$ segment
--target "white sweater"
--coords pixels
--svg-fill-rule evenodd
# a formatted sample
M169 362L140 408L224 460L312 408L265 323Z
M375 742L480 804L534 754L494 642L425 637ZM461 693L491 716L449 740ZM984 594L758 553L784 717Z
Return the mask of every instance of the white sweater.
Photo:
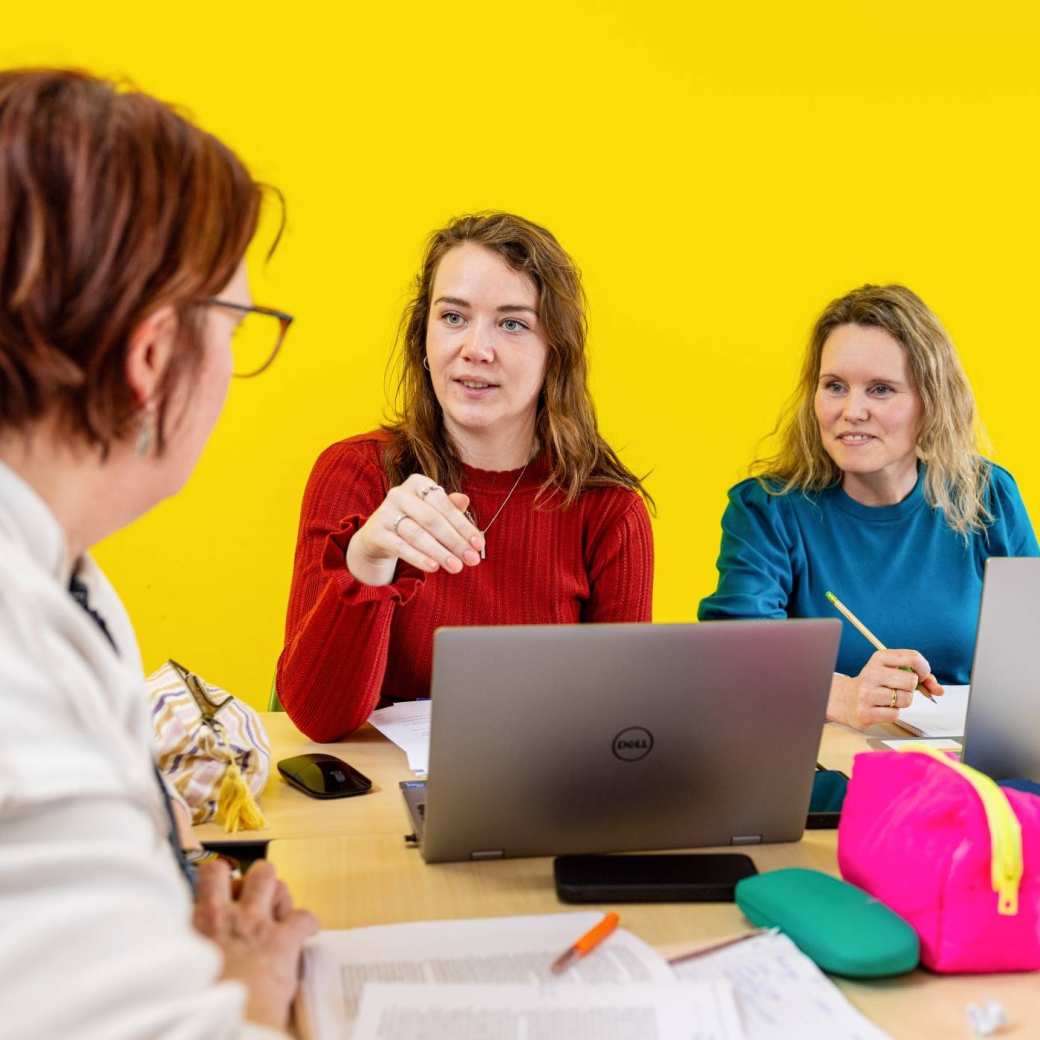
M0 1032L7 1040L93 1038L100 1040L270 1038L284 1035L242 1021L245 991L239 983L217 981L221 966L220 949L191 929L191 898L166 840L168 825L152 766L150 723L139 652L126 612L108 581L88 556L78 570L94 607L106 621L120 654L67 592L71 569L63 533L45 503L6 466L0 463Z

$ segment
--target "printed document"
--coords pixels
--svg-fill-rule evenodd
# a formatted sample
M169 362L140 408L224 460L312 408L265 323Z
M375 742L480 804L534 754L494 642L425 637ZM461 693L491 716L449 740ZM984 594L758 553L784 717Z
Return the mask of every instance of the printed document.
M367 720L392 742L405 751L410 769L417 774L425 776L428 770L430 734L431 700L402 702L374 711Z
M370 983L364 989L354 1040L583 1040L741 1040L743 1035L728 982L709 982L555 987L460 984L437 986Z
M680 980L725 979L732 984L741 1021L747 1040L889 1040L888 1036L851 1005L841 992L786 935L771 931L710 953L672 961L672 967Z
M935 738L951 738L960 737L964 735L970 686L946 686L944 695L931 702L919 692L914 691L912 704L901 712L895 723L916 736Z
M603 918L597 911L548 915L408 923L320 933L305 946L303 979L299 1002L299 1026L302 1035L310 1040L327 1040L348 1037L358 1012L363 987L367 982L521 984L588 984L671 983L676 979L669 965L654 949L621 927L606 940L560 976L549 972L552 961Z

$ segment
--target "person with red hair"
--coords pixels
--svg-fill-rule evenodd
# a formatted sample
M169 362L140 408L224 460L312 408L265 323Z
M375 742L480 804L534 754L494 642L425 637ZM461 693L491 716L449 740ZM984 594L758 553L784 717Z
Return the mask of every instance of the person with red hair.
M235 895L226 864L205 864L196 878L176 847L171 807L153 763L149 714L134 631L114 591L89 555L90 547L177 491L191 472L222 408L232 372L253 373L269 364L292 318L251 301L243 257L256 229L264 191L228 147L152 97L79 72L41 69L0 71L0 902L4 1037L202 1038L283 1036L296 987L301 945L317 926L311 914L294 908L287 890L266 862L252 868ZM232 358L231 335L246 323L267 323L267 356Z
M326 449L315 463L305 491L276 687L282 704L299 729L318 742L339 739L363 725L373 709L394 700L414 700L430 693L434 631L441 626L649 622L652 609L653 543L646 488L600 433L588 381L586 299L577 265L549 230L513 213L491 212L462 216L430 235L400 336L398 415L389 426L340 441Z

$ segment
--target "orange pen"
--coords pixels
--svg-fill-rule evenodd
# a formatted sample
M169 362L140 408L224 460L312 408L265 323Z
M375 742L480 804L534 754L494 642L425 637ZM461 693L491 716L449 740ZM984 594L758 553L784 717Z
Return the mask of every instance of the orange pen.
M619 922L619 915L615 912L608 912L599 923L578 939L552 963L551 968L552 973L561 973L571 966L574 962L588 954L605 940L616 928Z

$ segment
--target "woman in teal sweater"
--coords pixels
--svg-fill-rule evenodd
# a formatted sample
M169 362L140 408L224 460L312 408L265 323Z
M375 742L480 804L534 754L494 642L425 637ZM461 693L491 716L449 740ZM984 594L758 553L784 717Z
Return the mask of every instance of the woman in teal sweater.
M1012 475L979 455L974 399L951 342L935 315L906 287L866 285L831 303L817 321L807 351L799 385L779 426L780 446L775 456L755 461L752 478L732 487L723 517L718 590L700 603L699 619L836 617L824 594L830 589L889 647L914 647L874 652L860 634L845 623L828 705L828 718L860 727L891 721L909 704L918 681L931 693L941 693L940 683L965 684L969 679L985 561L989 556L1036 556L1040 549Z

